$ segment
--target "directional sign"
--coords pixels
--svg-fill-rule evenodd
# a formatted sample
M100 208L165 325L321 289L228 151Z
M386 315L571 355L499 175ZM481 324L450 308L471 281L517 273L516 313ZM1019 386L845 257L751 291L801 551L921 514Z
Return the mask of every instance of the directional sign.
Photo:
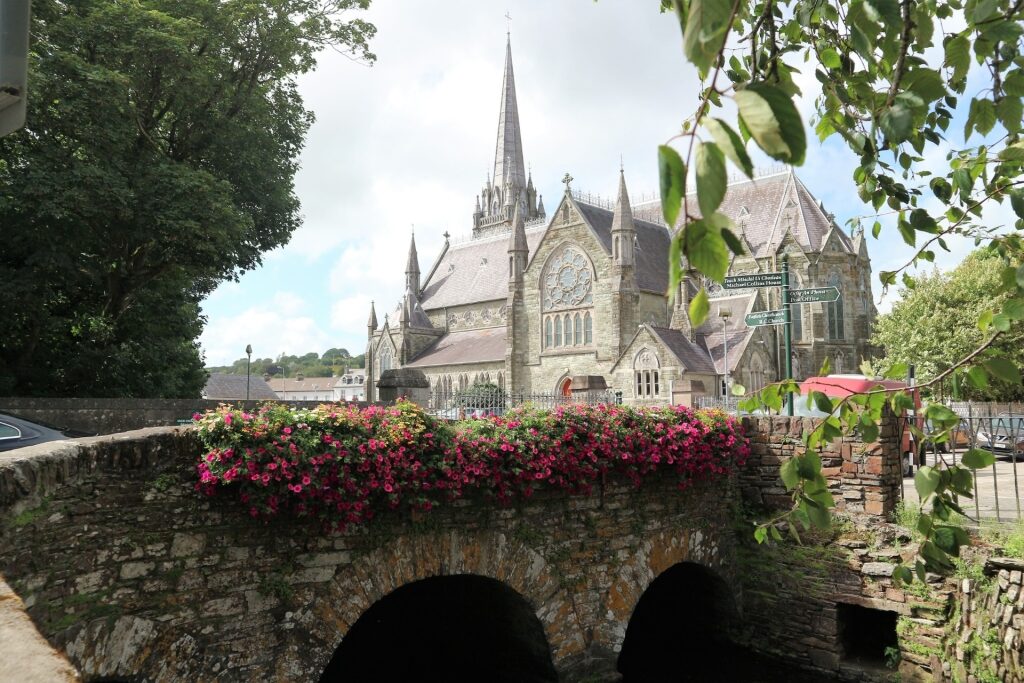
M725 277L723 285L724 289L735 289L758 288L778 286L782 286L783 282L783 274L780 272L772 273L758 273L729 276Z
M751 313L745 316L745 321L747 326L752 327L783 324L785 321L785 310L771 310L769 311L762 311Z
M838 300L840 293L837 287L832 286L821 287L791 290L789 292L789 303L794 304L800 304L816 302L834 302Z

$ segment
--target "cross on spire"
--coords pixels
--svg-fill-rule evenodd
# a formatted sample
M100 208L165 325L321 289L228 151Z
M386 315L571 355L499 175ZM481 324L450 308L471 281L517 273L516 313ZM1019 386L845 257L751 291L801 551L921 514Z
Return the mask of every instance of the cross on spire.
M506 15L504 15L507 21L507 36L510 36L510 26L511 18L510 14L507 10L505 14Z
M570 184L574 178L567 172L562 179L563 184L565 184L566 188L566 192L571 191Z

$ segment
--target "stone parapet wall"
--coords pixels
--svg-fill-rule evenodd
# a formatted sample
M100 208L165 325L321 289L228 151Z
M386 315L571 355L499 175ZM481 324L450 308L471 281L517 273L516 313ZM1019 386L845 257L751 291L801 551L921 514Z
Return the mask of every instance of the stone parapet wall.
M267 401L233 401L209 399L62 398L48 398L0 397L0 412L60 429L90 434L111 434L158 426L173 426L191 418L194 413L214 409L222 403L231 403L253 410ZM315 407L324 401L279 401L296 407ZM355 402L360 406L369 405L363 402Z
M0 573L19 595L40 632L67 656L84 676L167 681L214 680L230 669L230 680L316 680L344 633L375 601L406 584L436 575L475 574L499 579L525 597L536 610L563 682L611 671L633 609L653 578L680 562L699 562L735 587L729 482L679 492L672 481L652 481L639 490L609 480L588 497L539 492L529 502L507 508L472 498L423 514L382 513L367 529L328 535L307 520L281 519L267 524L249 518L233 495L205 499L194 491L194 465L200 446L192 429L159 428L112 436L40 445L0 456Z
M886 517L892 514L901 496L902 466L896 420L889 417L881 424L878 442L866 444L855 437L846 437L828 444L822 451L822 473L828 481L838 510ZM790 417L745 417L742 422L751 440L751 454L746 467L741 473L739 481L748 502L769 507L787 507L792 503L779 476L779 467L787 458L806 452L801 438L805 431L813 429L816 421L810 418Z

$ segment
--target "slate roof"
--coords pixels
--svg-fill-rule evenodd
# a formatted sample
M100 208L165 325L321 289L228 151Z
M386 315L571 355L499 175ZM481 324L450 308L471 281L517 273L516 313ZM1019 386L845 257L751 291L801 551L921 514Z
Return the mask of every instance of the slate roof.
M765 257L775 252L789 228L797 242L805 251L820 251L828 233L835 225L800 179L790 170L730 183L719 211L730 217L736 225L738 233L742 232L756 257ZM641 217L653 222L661 222L661 203L656 200L633 206L634 218ZM849 251L854 251L851 239L844 231L836 227L840 240ZM688 195L691 213L699 214L695 192Z
M724 361L726 341L728 346L729 373L734 371L749 340L757 329L745 325L744 316L752 310L756 293L750 292L733 296L711 299L711 312L707 319L696 331L696 338L709 355L718 374L725 374L725 365ZM719 315L720 310L728 310L730 315L725 321L723 331L723 319Z
M643 220L634 215L633 221L637 235L637 246L635 252L637 286L642 290L664 295L668 288L668 253L671 239L665 226ZM575 205L579 208L585 219L594 230L606 252L610 254L612 242L611 231L613 211L587 203L578 199L574 199Z
M687 371L696 373L717 374L718 372L707 351L697 343L691 341L683 332L669 328L647 325L656 338L670 351L677 357Z
M508 298L508 251L509 233L504 233L490 237L474 239L463 243L450 245L430 278L424 285L420 300L423 308L429 310ZM535 252L546 229L546 223L525 229L530 256Z
M246 396L246 376L220 373L211 373L202 392L203 398L219 400L244 400ZM249 397L253 400L262 400L279 398L273 390L261 376L249 375Z
M504 361L506 350L506 327L495 327L482 329L450 332L440 338L404 367L425 367L441 365Z
M301 391L314 392L332 389L338 383L338 378L332 377L305 377L301 380L294 378L272 378L268 383L271 388L277 392L292 392Z

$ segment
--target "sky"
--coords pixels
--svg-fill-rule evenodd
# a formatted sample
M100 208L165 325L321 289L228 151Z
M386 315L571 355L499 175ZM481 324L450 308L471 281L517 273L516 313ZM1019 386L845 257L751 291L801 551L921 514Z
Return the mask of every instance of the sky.
M331 50L321 53L317 70L299 78L299 90L316 120L309 132L294 185L305 220L286 246L265 254L262 266L222 285L202 304L207 323L200 340L207 365L226 365L243 356L248 343L256 359L343 348L355 355L364 352L371 299L375 302L380 323L401 297L410 236L414 229L422 272L427 273L440 251L446 230L456 239L469 237L474 200L493 165L506 37L510 32L525 160L549 211L557 205L564 173L571 173L575 189L614 198L621 159L633 203L658 192L656 147L671 138L696 107L700 86L695 69L683 59L678 23L649 2L641 7L633 0L563 0L559 2L454 0L390 3L379 0L363 16L379 29L370 47L379 59L368 67ZM810 132L807 161L796 173L840 223L872 212L858 200L851 177L857 161L837 140L820 145ZM913 253L892 228L868 244L874 273L903 265ZM811 116L816 83L810 67L796 80L806 91L797 103L806 122ZM950 254L937 253L936 266L954 267L973 246L961 240ZM883 299L876 276L873 291L880 311L889 310L895 292ZM765 171L773 166L767 157L754 152L755 164ZM942 149L931 160L942 161Z

